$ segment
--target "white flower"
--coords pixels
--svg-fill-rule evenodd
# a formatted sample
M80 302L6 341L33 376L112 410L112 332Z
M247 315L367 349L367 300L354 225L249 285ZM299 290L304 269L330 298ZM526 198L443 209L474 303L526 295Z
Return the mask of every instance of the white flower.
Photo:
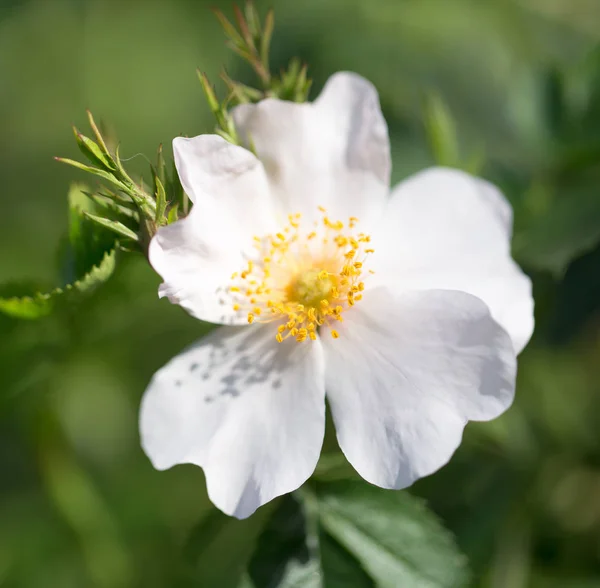
M512 214L509 204L494 186L460 171L438 168L423 171L389 191L390 153L387 129L374 87L356 74L334 74L314 104L297 104L270 99L233 111L239 133L250 141L259 157L214 135L174 139L174 152L179 176L194 205L188 217L158 231L149 248L150 262L164 280L159 292L199 319L225 325L176 357L156 373L145 394L141 410L141 436L144 449L158 470L182 463L194 463L204 468L210 498L222 511L243 519L272 498L296 489L314 472L324 436L326 392L340 445L348 460L367 481L385 488L403 488L444 466L460 443L463 429L468 420L490 420L504 412L513 400L517 353L525 346L533 330L531 283L510 257Z

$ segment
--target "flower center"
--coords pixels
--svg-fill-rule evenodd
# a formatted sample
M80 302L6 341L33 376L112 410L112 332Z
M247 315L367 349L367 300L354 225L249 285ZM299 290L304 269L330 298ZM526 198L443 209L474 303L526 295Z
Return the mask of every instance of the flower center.
M358 219L350 217L346 226L342 221L330 221L324 208L319 207L323 219L313 223L308 231L303 228L300 214L290 215L287 223L279 233L254 238L254 254L248 260L245 269L232 275L232 284L228 290L231 296L234 311L247 314L247 322L278 323L274 338L280 343L291 336L298 341L315 340L318 327L336 321L343 321L343 313L361 299L364 288L363 266L367 258L374 250L369 248L370 236L354 232ZM333 328L330 333L334 339L339 337L338 332Z
M287 296L289 300L293 300L306 307L316 307L324 300L330 302L330 296L332 291L335 287L337 280L325 270L318 268L310 269L298 275L289 285L287 289Z

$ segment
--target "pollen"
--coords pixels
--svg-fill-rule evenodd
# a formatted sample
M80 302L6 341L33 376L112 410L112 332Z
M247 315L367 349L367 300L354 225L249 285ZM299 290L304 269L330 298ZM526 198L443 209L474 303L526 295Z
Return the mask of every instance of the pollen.
M273 336L279 344L290 338L298 342L315 341L320 328L327 327L332 338L337 340L341 334L331 326L343 321L343 315L362 299L365 281L373 271L363 269L374 252L370 236L355 231L360 221L355 216L344 220L333 220L323 207L318 207L321 221L304 223L301 214L291 214L276 233L253 237L252 246L242 267L234 268L228 290L232 309L249 323L273 323Z

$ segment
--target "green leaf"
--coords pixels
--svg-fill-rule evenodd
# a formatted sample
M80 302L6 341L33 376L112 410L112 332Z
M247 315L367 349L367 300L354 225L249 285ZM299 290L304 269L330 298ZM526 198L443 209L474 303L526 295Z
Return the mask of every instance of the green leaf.
M271 503L264 506L251 517L241 521L213 509L197 526L192 532L185 548L186 569L184 570L183 585L193 587L200 586L226 588L238 588L243 579L245 569L253 551L256 541L275 505Z
M116 264L116 249L106 253L99 264L91 268L82 278L64 286L45 293L34 293L28 296L0 297L0 312L15 318L24 319L39 319L51 313L56 302L66 297L76 296L93 291L96 287L106 281L113 274Z
M81 279L74 282L54 291L52 295L58 295L71 292L76 293L87 293L92 291L98 286L107 281L111 276L115 270L117 258L117 251L114 249L104 254L103 258L99 264L91 268Z
M301 505L292 495L286 495L281 500L277 509L272 516L258 540L256 550L250 562L248 570L250 580L254 586L268 588L321 588L321 574L319 562L309 548L308 542L305 516Z
M111 220L95 215L85 212L85 217L93 221L99 225L108 229L109 229L122 237L135 241L139 241L138 235L132 230L120 222Z
M451 536L421 501L407 493L382 490L364 483L345 482L317 485L317 495L321 523L326 532L356 558L379 588L396 588L400 586L416 586L424 588L461 588L467 585L469 577L464 556L460 554Z
M328 534L322 531L319 540L321 559L321 565L323 577L323 583L326 588L375 588L375 583L365 571L357 559L350 553L338 542Z
M68 218L68 229L69 257L65 273L65 282L70 283L81 278L94 266L100 263L106 253L114 248L116 240L114 233L103 227L99 227L85 216L86 213L99 213L102 209L98 205L93 196L89 195L88 188L85 184L73 183L69 191L68 196L69 213Z
M0 298L0 312L12 317L22 319L36 319L44 317L51 313L52 307L51 295L38 293L31 296L16 297Z

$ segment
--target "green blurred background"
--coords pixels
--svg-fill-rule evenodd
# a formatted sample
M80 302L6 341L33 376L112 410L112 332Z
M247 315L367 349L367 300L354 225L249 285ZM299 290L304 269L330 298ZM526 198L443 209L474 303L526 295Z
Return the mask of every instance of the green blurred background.
M448 467L411 489L428 500L470 559L474 586L489 588L600 588L600 48L600 1L588 0L275 0L257 5L277 10L272 62L279 68L295 54L309 63L316 93L333 71L354 69L376 83L391 133L395 181L440 160L475 169L501 186L515 208L514 256L534 280L537 327L533 341L521 356L517 399L511 411L493 423L467 426L465 441ZM44 588L179 587L188 534L210 509L201 470L185 465L163 473L154 471L138 445L137 408L145 386L155 369L204 332L203 326L155 295L159 280L141 257L124 258L115 276L92 296L41 321L19 321L0 315L0 586ZM91 178L53 161L53 155L80 158L69 126L74 123L84 129L86 108L117 134L130 170L144 172L159 143L169 146L173 136L211 131L213 123L194 72L197 66L215 80L221 65L244 80L248 73L225 47L221 30L209 9L215 0L0 0L0 282L46 288L61 285L69 184ZM245 537L255 535L262 522L260 513L236 527L228 546L197 565L213 565L218 588L219 571L247 558ZM458 145L450 139L453 119Z

